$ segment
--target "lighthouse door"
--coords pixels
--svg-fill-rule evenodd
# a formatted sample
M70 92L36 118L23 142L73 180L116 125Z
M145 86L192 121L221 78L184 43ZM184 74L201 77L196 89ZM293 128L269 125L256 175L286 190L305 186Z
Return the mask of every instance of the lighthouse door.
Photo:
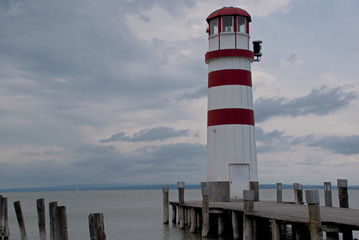
M250 165L248 164L229 164L229 170L230 190L230 200L234 201L236 200L243 199L243 190L249 190L250 186Z

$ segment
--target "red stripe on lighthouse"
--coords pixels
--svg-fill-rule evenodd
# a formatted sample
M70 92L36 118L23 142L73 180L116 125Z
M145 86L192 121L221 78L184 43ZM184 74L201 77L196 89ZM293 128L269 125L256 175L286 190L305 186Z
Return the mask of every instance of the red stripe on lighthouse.
M208 111L208 126L222 125L235 124L250 125L254 126L254 114L253 110L249 109L234 108L230 108L228 109L220 109L212 110Z
M236 69L225 69L227 70L222 70L210 72L208 75L208 88L225 85L240 85L252 87L251 74L251 72L246 70Z

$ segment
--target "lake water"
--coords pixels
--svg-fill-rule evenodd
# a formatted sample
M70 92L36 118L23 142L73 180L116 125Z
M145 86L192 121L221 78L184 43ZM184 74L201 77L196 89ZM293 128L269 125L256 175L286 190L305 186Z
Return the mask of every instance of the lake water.
M25 221L28 239L39 239L39 235L37 221L36 200L44 197L46 206L46 213L47 235L49 236L48 202L57 201L59 206L66 205L68 226L69 239L74 240L89 240L88 219L89 213L104 213L105 230L108 240L126 239L180 240L180 239L193 240L197 240L201 239L200 234L193 234L186 230L181 230L176 226L162 224L162 190L119 190L117 191L82 191L48 192L14 193L3 193L3 196L8 198L9 216L10 239L15 240L20 240L20 233L16 219L13 203L15 201L20 200ZM359 190L349 190L349 202L350 208L359 208ZM276 190L262 189L260 192L260 200L276 200ZM202 200L200 190L189 190L185 189L185 200ZM294 201L294 195L292 189L283 190L283 201ZM178 201L177 190L170 190L169 197L171 201ZM333 190L333 206L338 206L337 190ZM320 191L321 204L324 204L324 198L323 191Z

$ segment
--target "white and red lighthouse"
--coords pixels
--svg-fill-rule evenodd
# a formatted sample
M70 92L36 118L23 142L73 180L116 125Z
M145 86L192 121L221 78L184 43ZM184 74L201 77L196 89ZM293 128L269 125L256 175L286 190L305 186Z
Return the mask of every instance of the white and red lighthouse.
M250 181L257 181L257 165L254 120L251 71L251 62L260 60L260 40L254 43L254 52L250 50L249 22L251 22L251 17L245 10L233 7L225 7L211 13L206 20L209 25L208 31L209 49L205 56L205 60L208 65L208 109L207 132L207 181L211 190L210 196L211 201L223 201L237 199L241 199L243 191L249 189Z

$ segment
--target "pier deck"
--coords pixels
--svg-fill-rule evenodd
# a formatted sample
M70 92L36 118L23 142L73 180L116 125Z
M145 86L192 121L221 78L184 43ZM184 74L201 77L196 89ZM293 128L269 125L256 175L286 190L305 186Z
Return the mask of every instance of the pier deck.
M262 201L258 202L254 202L254 207L253 212L249 212L245 213L256 218L274 219L274 220L286 222L290 224L300 223L301 224L309 224L309 219L308 206L306 205L282 203L278 203L269 201ZM352 209L333 207L322 207L321 205L320 210L323 231L330 232L336 231L339 232L343 231L344 229L359 230L359 209ZM243 202L209 202L209 212L218 214L222 211L233 211L244 212ZM173 201L169 203L174 206L181 206L185 208L194 208L200 211L202 207L202 201L187 201L183 204Z

